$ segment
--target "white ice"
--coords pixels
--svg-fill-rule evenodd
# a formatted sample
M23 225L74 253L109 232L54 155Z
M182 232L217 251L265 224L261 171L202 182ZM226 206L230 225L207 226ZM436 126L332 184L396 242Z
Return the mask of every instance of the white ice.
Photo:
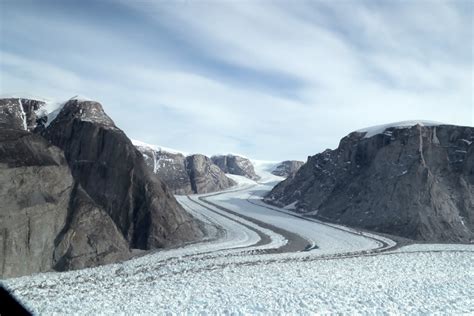
M397 122L381 125L374 126L362 129L357 130L356 132L362 133L366 133L364 137L369 138L382 133L387 129L390 128L402 128L411 127L416 125L425 126L434 126L443 125L443 123L433 121L421 120L414 120L410 121L405 121Z
M181 154L185 156L186 156L190 155L186 152L167 147L150 144L134 139L131 139L132 143L137 147L141 147L148 148L154 151L159 152L164 151L162 152L167 152L173 154Z

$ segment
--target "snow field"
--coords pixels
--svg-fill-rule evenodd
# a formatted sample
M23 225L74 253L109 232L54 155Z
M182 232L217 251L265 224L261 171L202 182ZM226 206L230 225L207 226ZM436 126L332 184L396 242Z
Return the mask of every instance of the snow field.
M335 312L353 314L417 314L430 313L453 314L469 314L474 312L474 287L474 273L472 265L472 253L453 252L449 253L404 253L366 257L312 261L269 262L256 265L237 265L229 263L225 266L206 269L197 269L193 261L166 264L158 270L152 264L144 270L129 264L107 266L109 269L89 269L71 273L42 274L27 278L12 279L6 282L35 312L42 314L64 313L81 314L158 314L162 313L183 314L273 314L277 313L304 314L327 314ZM171 273L176 269L175 265L181 265L180 273Z

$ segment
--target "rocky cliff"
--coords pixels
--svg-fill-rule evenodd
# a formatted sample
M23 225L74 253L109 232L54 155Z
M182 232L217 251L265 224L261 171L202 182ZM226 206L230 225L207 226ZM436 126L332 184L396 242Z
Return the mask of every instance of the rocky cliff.
M275 175L287 178L293 177L299 169L304 163L305 162L293 160L287 160L277 164L275 168L271 173Z
M38 114L42 104L34 100L18 99L0 99L0 197L0 239L1 277L9 277L44 271L74 269L112 262L128 258L132 248L149 249L178 244L200 238L202 234L195 220L180 207L166 186L155 176L149 172L141 154L126 136L105 113L98 102L73 99L65 103L54 120L46 127L46 116Z
M308 162L302 166L295 176L278 184L267 196L266 201L281 206L295 203L298 210L315 216L321 219L419 240L432 241L457 241L468 242L473 240L474 222L474 128L448 125L430 125L417 124L406 126L388 126L375 133L369 130L352 133L341 140L338 148L308 158Z
M135 146L139 149L145 159L148 169L158 176L162 180L165 182L174 194L196 194L213 192L226 189L236 184L235 182L227 177L222 170L218 167L208 157L199 154L187 155L171 150L166 150L160 147L146 144L138 141L134 141Z
M198 193L206 193L223 190L236 184L234 181L227 177L219 167L213 163L211 159L203 155L197 154L186 157L186 167L191 180L193 192Z
M230 154L226 155L218 155L210 157L212 160L223 172L236 175L244 176L250 179L255 180L259 180L260 178L255 172L254 167L250 160L246 158L235 155Z

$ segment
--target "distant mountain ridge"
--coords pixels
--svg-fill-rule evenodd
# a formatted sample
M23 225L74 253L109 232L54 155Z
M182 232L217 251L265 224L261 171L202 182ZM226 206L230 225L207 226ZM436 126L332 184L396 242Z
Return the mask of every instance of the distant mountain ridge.
M281 206L294 205L298 211L313 214L318 218L348 225L401 236L417 240L436 241L457 241L468 242L474 240L474 128L441 124L432 122L403 122L356 131L343 138L337 149L325 151L309 158L294 176L278 184L266 197L266 202Z
M234 154L220 155L215 155L210 158L201 154L190 154L170 148L149 144L136 140L131 141L142 154L150 171L154 173L168 185L174 194L180 195L209 193L224 190L237 184L225 174L230 174L242 176L252 180L258 181L259 177L255 171L253 161L248 158ZM270 172L275 175L286 178L294 175L304 162L298 161L271 162L272 167Z
M211 157L212 161L222 170L226 173L243 176L253 180L257 180L260 178L255 172L254 167L250 159L243 157L231 154L225 155L216 155Z
M299 169L304 165L304 162L300 161L292 160L288 160L280 163L276 165L274 169L271 173L275 175L287 178L295 177L294 176Z
M223 190L231 187L236 184L232 179L228 178L220 168L214 164L210 158L200 154L185 155L177 151L149 144L134 140L133 143L142 154L148 167L148 169L165 182L175 194L193 194L208 193Z

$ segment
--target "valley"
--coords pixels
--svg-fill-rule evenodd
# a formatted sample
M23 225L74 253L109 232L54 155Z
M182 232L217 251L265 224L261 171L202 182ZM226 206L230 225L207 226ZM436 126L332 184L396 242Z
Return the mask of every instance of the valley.
M258 182L230 174L237 186L218 193L184 196L177 196L178 202L192 215L205 225L206 236L203 241L172 249L153 252L125 262L81 270L59 273L44 273L3 281L33 311L43 315L55 312L88 314L101 312L112 313L162 313L170 312L185 313L273 313L283 311L287 313L306 313L337 310L349 313L387 311L398 313L419 313L440 310L450 313L467 313L472 306L467 299L473 296L474 271L471 263L474 245L449 245L415 244L398 248L396 242L388 238L304 217L289 210L268 206L260 200L281 178L257 167ZM457 282L446 282L454 278Z

